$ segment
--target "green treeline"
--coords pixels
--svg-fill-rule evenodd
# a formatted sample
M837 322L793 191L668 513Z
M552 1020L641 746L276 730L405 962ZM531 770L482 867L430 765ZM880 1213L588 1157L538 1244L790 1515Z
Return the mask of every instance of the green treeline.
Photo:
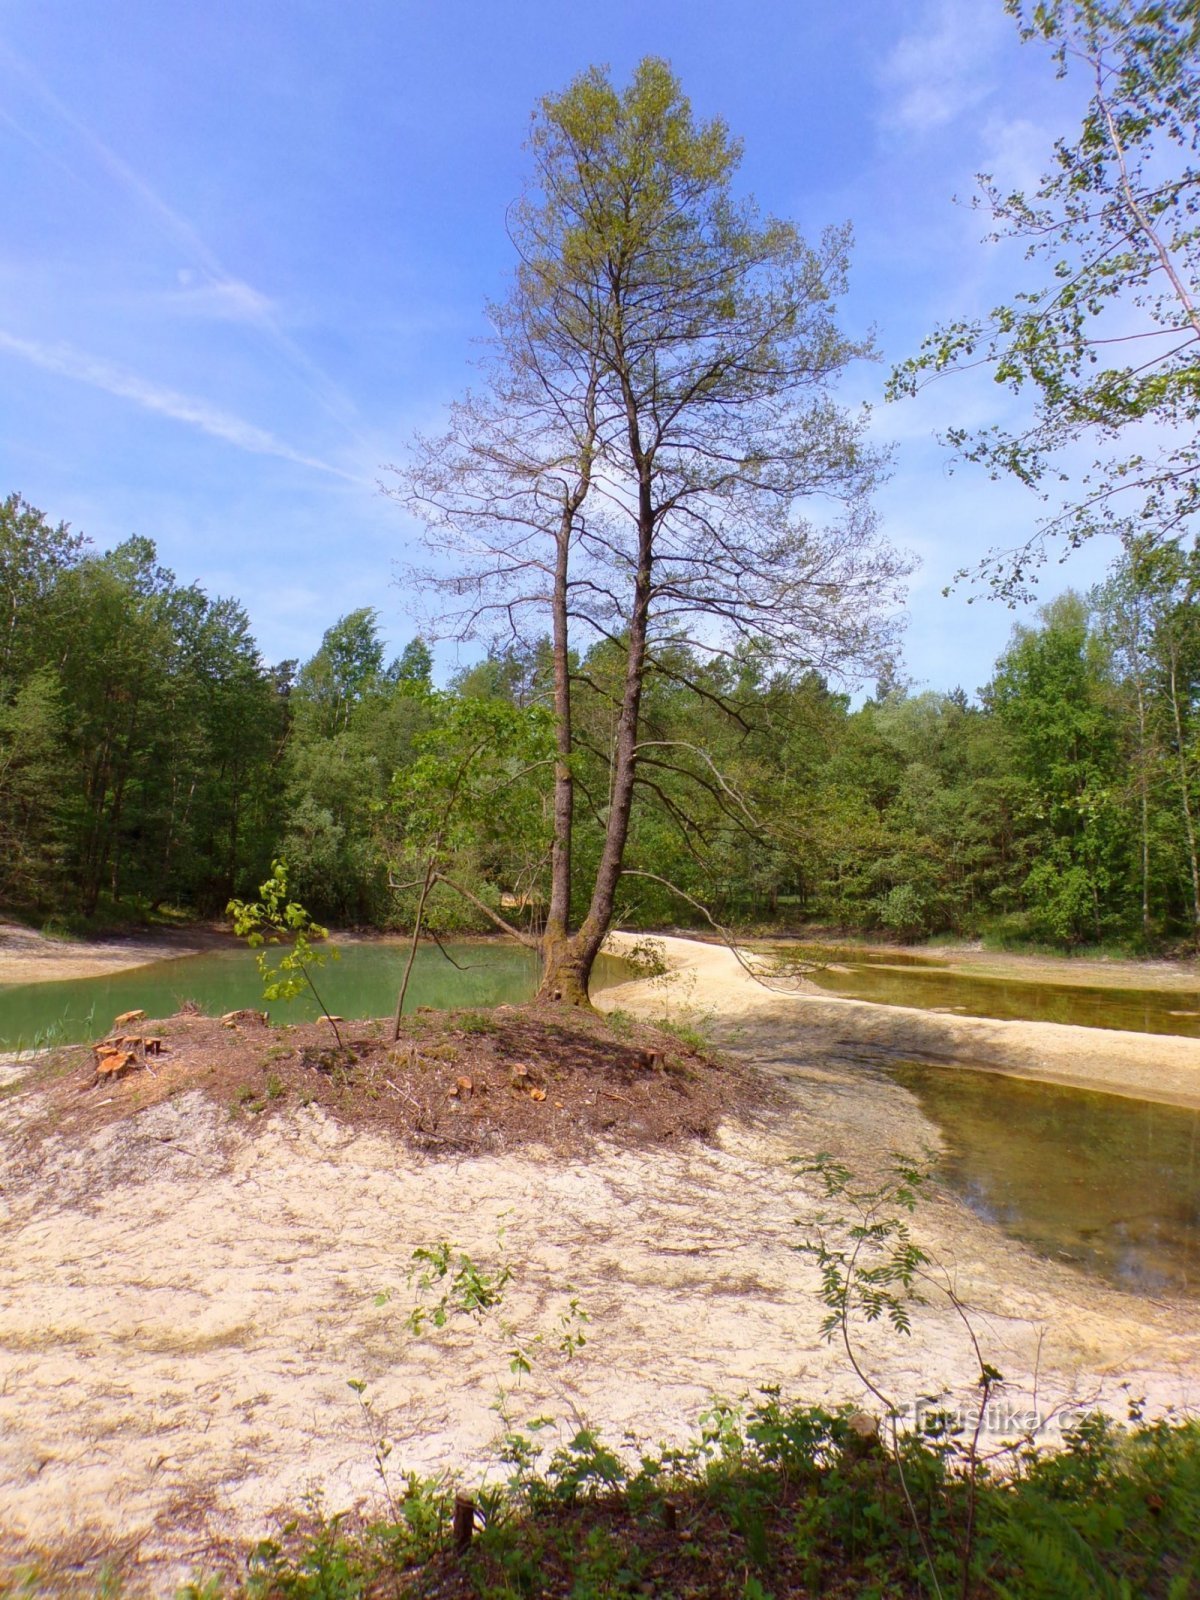
M684 641L659 641L647 686L635 818L618 915L632 925L704 923L797 925L805 921L913 938L942 932L1069 947L1112 943L1146 950L1195 944L1200 923L1200 559L1194 552L1130 550L1098 591L1054 600L1033 627L1018 627L978 699L881 685L858 710L816 672L783 675L748 647L703 665ZM308 663L263 664L238 602L212 599L159 566L152 542L136 537L103 555L14 496L0 505L0 905L39 916L136 919L166 908L219 914L230 895L251 893L277 855L287 859L295 892L315 914L336 924L402 926L411 921L424 839L453 816L455 882L511 921L537 920L549 871L553 740L546 647L493 653L438 691L420 638L388 664L371 609L338 620ZM579 734L577 851L584 867L601 846L622 664L620 648L603 641L576 663ZM476 905L439 884L429 903L433 930L487 926Z

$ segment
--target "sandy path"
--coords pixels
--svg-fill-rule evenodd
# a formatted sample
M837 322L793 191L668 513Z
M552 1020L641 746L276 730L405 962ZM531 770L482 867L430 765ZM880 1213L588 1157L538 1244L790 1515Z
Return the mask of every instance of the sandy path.
M820 1339L814 1268L792 1248L820 1202L786 1158L827 1148L869 1167L884 1151L937 1139L903 1089L838 1061L807 1002L764 995L729 969L727 952L672 947L676 981L629 986L604 998L632 1009L721 1008L764 1069L786 1078L791 1104L760 1127L726 1127L717 1145L670 1152L611 1151L571 1167L538 1152L459 1163L432 1161L299 1110L253 1136L198 1094L184 1095L73 1148L52 1140L37 1163L14 1160L20 1120L35 1109L35 1094L0 1101L8 1136L0 1150L0 1503L6 1555L43 1546L88 1560L113 1547L130 1560L127 1594L166 1593L221 1541L254 1539L271 1527L271 1515L316 1485L333 1508L376 1496L371 1445L347 1379L363 1378L401 1469L495 1472L496 1400L514 1340L552 1329L572 1285L592 1317L587 1348L572 1362L544 1352L509 1406L516 1420L548 1412L573 1432L583 1415L614 1443L627 1431L649 1441L689 1437L708 1397L777 1381L791 1395L825 1401L859 1393L840 1356ZM1040 1402L1098 1396L1120 1413L1125 1380L1156 1404L1200 1400L1200 1336L1192 1306L1149 1301L1107 1289L1071 1268L1052 1266L984 1225L951 1198L938 1198L920 1213L921 1239L948 1262L974 1311L987 1357L1013 1380L1012 1404L1025 1409L1040 1342ZM502 1316L513 1326L456 1324L430 1341L405 1331L407 1259L415 1246L447 1238L494 1265L500 1226L515 1275ZM909 1342L871 1331L861 1340L868 1367L897 1398L969 1387L975 1360L949 1310L928 1306Z

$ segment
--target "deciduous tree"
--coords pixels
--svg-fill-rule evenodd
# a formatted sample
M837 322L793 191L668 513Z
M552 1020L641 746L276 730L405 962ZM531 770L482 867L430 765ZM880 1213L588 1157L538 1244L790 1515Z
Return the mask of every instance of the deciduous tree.
M980 319L969 318L940 327L892 377L892 395L912 392L934 375L974 366L990 369L997 383L1032 401L1032 415L1017 425L951 430L948 441L966 458L1031 486L1049 505L1036 535L1013 550L993 552L978 570L1005 599L1028 598L1030 575L1056 540L1072 549L1099 531L1176 542L1195 536L1200 508L1200 189L1200 10L1193 0L1005 0L1024 37L1048 46L1060 76L1084 80L1090 96L1077 137L1058 139L1047 171L1032 194L1005 191L983 176L978 202L1002 237L1027 241L1026 259L1045 265L1047 276ZM1080 450L1097 452L1073 483ZM1064 477L1073 484L1061 506L1057 486Z
M870 352L838 329L834 303L845 287L849 233L830 228L816 245L733 193L740 148L721 121L699 122L666 63L648 58L623 91L595 68L539 106L530 142L534 174L510 221L520 261L510 296L495 309L486 391L456 407L443 437L421 441L397 491L461 564L440 586L464 602L453 614L460 634L493 628L526 639L551 632L556 752L550 906L543 945L543 997L585 1004L589 972L612 920L622 878L641 869L626 860L637 777L649 754L642 733L643 689L669 647L683 635L700 656L728 655L745 642L780 664L833 667L886 654L889 613L905 564L879 543L866 501L882 463L864 439L863 418L843 410L832 391L848 364ZM613 723L600 846L579 926L571 927L575 778L580 756L572 707L578 658L593 640L607 640L621 661L610 695ZM811 501L830 511L819 523L802 514Z

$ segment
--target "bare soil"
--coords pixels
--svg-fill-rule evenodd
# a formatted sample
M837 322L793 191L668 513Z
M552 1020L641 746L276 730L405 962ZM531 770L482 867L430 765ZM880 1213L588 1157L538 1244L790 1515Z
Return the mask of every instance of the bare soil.
M670 1033L631 1019L619 1028L592 1012L505 1005L484 1012L423 1012L405 1020L397 1041L383 1022L269 1026L259 1012L238 1012L223 1021L189 1012L130 1024L128 1029L162 1041L160 1053L112 1081L98 1078L91 1046L64 1046L43 1058L33 1079L42 1089L40 1110L24 1124L15 1152L26 1168L36 1163L40 1145L50 1137L80 1140L195 1090L250 1132L298 1107L314 1107L348 1127L376 1130L434 1156L497 1153L532 1143L563 1158L587 1155L598 1142L652 1146L713 1137L722 1119L764 1109L779 1095L770 1082L728 1058L701 1052Z

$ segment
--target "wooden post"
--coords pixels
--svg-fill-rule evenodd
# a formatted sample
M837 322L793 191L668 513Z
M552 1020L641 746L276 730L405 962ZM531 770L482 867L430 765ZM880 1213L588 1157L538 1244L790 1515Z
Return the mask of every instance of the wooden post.
M465 1495L457 1494L455 1500L453 1522L453 1540L455 1551L461 1555L469 1546L472 1538L474 1525L475 1507L473 1501Z

